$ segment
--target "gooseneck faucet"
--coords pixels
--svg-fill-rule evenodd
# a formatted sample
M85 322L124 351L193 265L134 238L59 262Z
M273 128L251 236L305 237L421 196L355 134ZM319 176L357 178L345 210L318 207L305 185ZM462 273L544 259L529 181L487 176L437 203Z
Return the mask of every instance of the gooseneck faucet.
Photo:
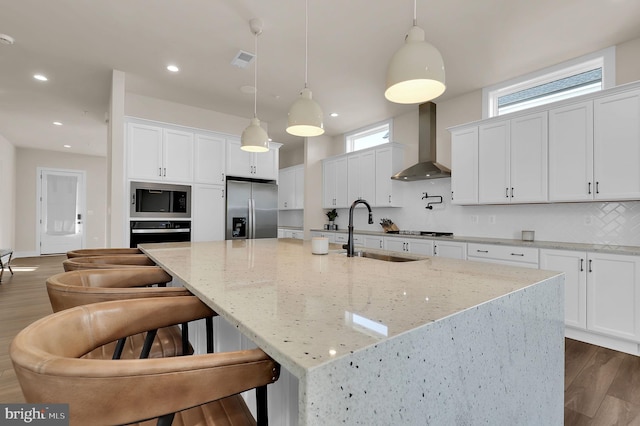
M353 212L355 207L359 204L363 204L367 207L369 212L369 216L368 223L373 225L373 220L372 211L371 207L367 201L363 199L358 199L353 202L350 208L349 214L348 235L348 241L346 245L343 245L343 248L347 250L347 257L354 257L354 252L353 229L354 229L353 222Z

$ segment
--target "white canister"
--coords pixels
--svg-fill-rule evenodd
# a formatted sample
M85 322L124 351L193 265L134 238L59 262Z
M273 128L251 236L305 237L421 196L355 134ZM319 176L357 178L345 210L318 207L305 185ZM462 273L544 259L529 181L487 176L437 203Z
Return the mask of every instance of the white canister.
M328 238L324 237L312 237L312 253L315 254L328 254L328 247L329 245Z

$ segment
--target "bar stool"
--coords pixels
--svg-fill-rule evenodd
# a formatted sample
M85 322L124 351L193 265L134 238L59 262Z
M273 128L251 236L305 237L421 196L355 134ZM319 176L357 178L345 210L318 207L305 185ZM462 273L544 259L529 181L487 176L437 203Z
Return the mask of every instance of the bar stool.
M66 272L49 277L45 282L52 309L57 312L78 306L107 301L159 297L192 296L190 292L182 287L165 287L173 278L158 266L153 267L135 268L89 269ZM188 327L182 330L177 326L158 329L155 337L139 334L118 342L112 342L86 354L85 358L107 359L112 357L127 359L136 358L148 350L148 357L153 358L191 354L193 350L188 340ZM151 287L157 283L158 287Z
M117 255L138 254L143 254L142 251L136 248L93 248L91 249L80 249L66 252L67 258L70 258L92 256Z
M104 344L128 335L210 316L214 313L195 296L183 296L114 301L82 306L55 313L35 322L19 332L11 344L9 353L27 403L69 403L70 425L102 425L127 424L161 417L159 424L170 425L175 415L176 424L186 425L256 424L239 392L255 388L258 401L257 409L258 425L266 424L266 386L279 378L280 366L260 349L157 359L113 360L81 359L82 355Z
M103 269L120 268L124 266L134 266L138 267L143 266L155 266L155 264L149 257L144 254L128 254L126 255L110 255L98 256L76 257L64 260L63 265L65 271L79 270L84 269Z

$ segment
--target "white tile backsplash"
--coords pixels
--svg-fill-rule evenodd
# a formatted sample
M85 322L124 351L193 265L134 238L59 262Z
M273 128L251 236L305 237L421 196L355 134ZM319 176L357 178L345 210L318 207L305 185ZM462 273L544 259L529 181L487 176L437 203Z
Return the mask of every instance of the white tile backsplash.
M374 208L374 225L367 225L366 208L357 208L354 217L354 226L356 230L381 231L380 219L384 217L392 219L400 229L409 230L448 231L458 235L481 237L520 239L522 230L535 230L535 240L596 244L607 244L640 246L640 201L505 205L461 206L451 204L451 178L431 180L407 182L402 185L405 204L403 208ZM427 201L421 199L425 191L431 196L443 196L444 204L435 204L433 210L426 209ZM339 216L336 221L341 229L346 229L348 224L348 209L338 209Z

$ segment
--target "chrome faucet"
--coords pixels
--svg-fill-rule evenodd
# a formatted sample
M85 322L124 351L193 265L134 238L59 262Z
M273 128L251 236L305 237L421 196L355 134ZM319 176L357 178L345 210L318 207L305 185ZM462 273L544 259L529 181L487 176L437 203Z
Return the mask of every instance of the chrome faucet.
M368 223L373 225L373 220L372 211L371 207L367 201L362 199L358 199L353 202L350 208L349 214L348 235L348 240L347 244L343 245L343 249L347 249L347 256L352 257L354 256L353 225L353 211L357 204L363 204L367 207L369 212L369 216Z

